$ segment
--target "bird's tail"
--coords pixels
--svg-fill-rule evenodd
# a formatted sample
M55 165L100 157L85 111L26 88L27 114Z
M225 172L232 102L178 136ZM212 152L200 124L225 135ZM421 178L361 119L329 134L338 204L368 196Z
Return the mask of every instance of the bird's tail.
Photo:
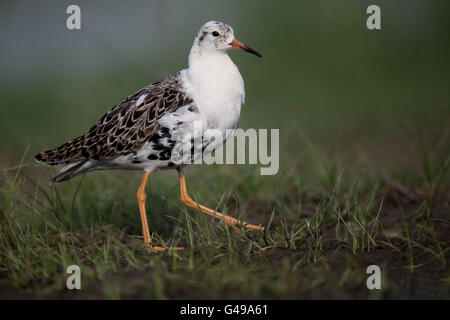
M83 156L83 137L78 137L56 148L39 153L34 157L36 161L45 165L65 165L57 176L54 177L50 182L50 184L62 182L67 180L81 173L82 173L82 166L88 161L87 157Z
M80 136L56 148L45 151L40 153L35 156L35 160L42 164L49 165L56 165L67 164L74 161L80 160L84 158L82 153L83 147L83 136Z
M51 185L57 183L63 182L68 180L86 171L84 169L83 167L86 163L89 160L82 160L77 162L69 164L62 168L60 172L53 178L51 180L49 184Z

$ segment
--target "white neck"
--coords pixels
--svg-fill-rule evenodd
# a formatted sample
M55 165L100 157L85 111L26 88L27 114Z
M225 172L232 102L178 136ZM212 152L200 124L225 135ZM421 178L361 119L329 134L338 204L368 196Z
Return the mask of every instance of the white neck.
M234 127L239 117L241 105L243 101L245 93L243 80L236 66L225 51L213 50L206 50L198 45L198 40L196 39L191 49L189 56L189 68L186 75L187 85L187 89L193 97L201 113L210 118L216 122L220 122L219 127Z
M220 57L226 56L229 58L225 50L217 50L207 49L203 47L200 46L199 43L198 39L196 38L191 48L188 60L189 66L190 67L194 64L200 60L205 59L216 58L220 59Z

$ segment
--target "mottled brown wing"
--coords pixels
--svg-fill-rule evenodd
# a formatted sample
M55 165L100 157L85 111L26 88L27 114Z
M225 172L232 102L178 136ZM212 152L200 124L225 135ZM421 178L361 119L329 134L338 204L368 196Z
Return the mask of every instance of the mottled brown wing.
M159 127L158 121L164 114L172 112L181 107L191 103L191 99L184 94L178 79L179 74L175 74L146 87L133 94L114 107L107 113L88 131L83 135L68 142L54 149L43 152L35 156L36 160L49 165L66 164L71 162L92 159L97 160L114 158L118 156L136 152L158 131Z

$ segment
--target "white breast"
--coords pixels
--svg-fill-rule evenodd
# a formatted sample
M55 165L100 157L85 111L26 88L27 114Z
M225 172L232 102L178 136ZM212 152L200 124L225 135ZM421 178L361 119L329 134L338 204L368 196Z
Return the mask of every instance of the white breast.
M195 103L203 117L207 119L207 127L223 131L235 128L239 119L241 107L245 97L244 83L238 69L226 53L222 52L218 52L200 55L193 58L191 51L189 69L184 70L182 76L184 79L183 84L187 93L193 97Z

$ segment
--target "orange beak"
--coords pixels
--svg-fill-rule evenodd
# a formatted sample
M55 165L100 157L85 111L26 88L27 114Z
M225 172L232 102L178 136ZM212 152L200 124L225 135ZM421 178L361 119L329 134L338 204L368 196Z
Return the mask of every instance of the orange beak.
M259 57L262 57L262 55L241 42L235 39L231 42L231 44L232 48L242 50L255 55Z

